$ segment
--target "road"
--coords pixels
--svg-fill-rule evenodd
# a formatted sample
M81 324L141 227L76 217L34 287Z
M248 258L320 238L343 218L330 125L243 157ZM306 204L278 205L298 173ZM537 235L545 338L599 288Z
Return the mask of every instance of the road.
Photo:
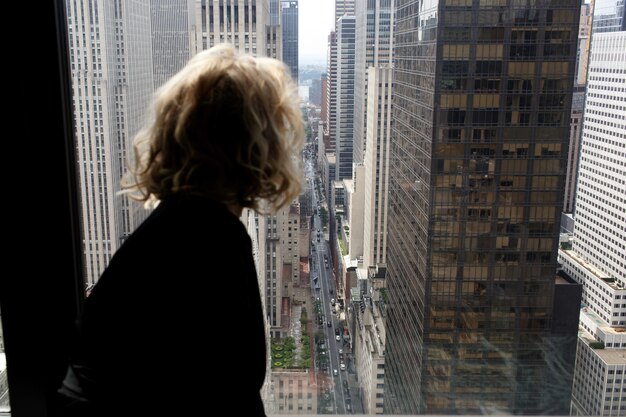
M330 363L329 373L333 376L333 370L337 369L338 375L332 377L333 385L333 393L335 401L335 413L340 414L346 414L346 400L351 401L345 397L344 380L347 386L347 371L342 371L340 366L339 349L343 349L343 336L339 342L336 339L335 329L337 328L338 321L337 315L332 313L331 299L336 298L336 286L330 268L330 253L328 244L322 232L323 228L320 216L317 213L314 217L312 236L312 245L316 246L312 252L313 276L317 276L321 288L315 291L316 296L320 299L323 314L325 321L322 327L326 337L327 354L329 355ZM318 201L317 195L313 195L313 208L316 209ZM317 235L318 229L321 233L320 242L317 241ZM331 320L332 326L329 328L325 322ZM315 282L312 282L313 288L315 288ZM339 304L336 304L336 309L339 309ZM325 263L325 257L329 259ZM343 334L342 328L339 334ZM330 292L332 288L333 293Z

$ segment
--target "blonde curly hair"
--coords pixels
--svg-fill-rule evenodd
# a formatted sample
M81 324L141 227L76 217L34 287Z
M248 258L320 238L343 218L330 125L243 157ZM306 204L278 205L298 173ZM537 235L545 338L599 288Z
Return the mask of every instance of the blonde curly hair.
M202 52L193 57L184 68L157 91L152 121L134 138L135 163L123 185L134 198L141 201L161 200L173 194L182 193L205 196L228 205L234 204L263 212L274 212L288 204L299 195L302 185L302 177L299 154L302 148L304 132L296 86L283 62L269 58L257 58L238 54L232 46L223 44Z

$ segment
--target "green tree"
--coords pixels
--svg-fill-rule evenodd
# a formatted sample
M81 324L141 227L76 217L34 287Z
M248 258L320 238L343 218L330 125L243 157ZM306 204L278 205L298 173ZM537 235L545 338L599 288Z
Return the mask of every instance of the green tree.
M323 226L327 226L328 222L328 214L327 210L323 207L321 207L320 210L320 217L322 221Z

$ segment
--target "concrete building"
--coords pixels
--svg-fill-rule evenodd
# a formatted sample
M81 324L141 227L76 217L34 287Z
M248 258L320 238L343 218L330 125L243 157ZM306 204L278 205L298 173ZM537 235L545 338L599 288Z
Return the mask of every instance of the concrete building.
M586 84L587 71L588 65L588 59L590 44L590 39L592 20L592 4L588 3L581 3L578 40L575 83L581 85Z
M626 31L607 32L607 26L622 27L600 13L600 24L592 36L588 75L575 209L574 232L570 246L562 246L558 256L564 270L583 286L583 307L580 312L580 330L571 408L572 415L620 416L626 414L626 397L624 393L623 376L626 372L626 259L624 255L626 248L626 216L623 209L626 197L626 104Z
M564 174L577 40L580 0L570 0L545 7L526 2L520 10L509 3L494 10L476 2L423 2L416 0L397 0L395 6L393 119L389 171L389 196L387 250L387 297L384 412L402 414L454 414L495 413L528 414L567 413L555 407L554 393L544 389L557 372L547 365L554 362L543 344L553 336L554 300L560 214L563 202Z
M320 77L321 85L320 90L321 98L320 102L321 110L321 121L324 122L325 128L329 120L328 119L328 73L322 73Z
M615 334L615 328L605 327L606 335L616 336L612 340L618 339L624 348L618 349L605 349L602 342L598 342L596 337L584 330L580 331L576 361L576 373L574 379L571 415L576 416L622 416L626 414L626 357L626 333Z
M78 180L80 191L82 232L85 261L85 280L88 287L96 282L113 254L134 229L148 214L141 204L135 203L117 192L121 191L120 181L131 158L132 140L143 124L145 111L154 91L150 4L148 0L128 2L118 2L77 0L66 4L74 118ZM171 20L171 24L177 26L178 22Z
M282 51L283 61L287 64L290 69L292 77L298 85L298 28L298 21L299 17L298 10L298 0L281 0L281 17L282 39Z
M283 369L281 370L272 370L271 375L275 406L274 414L305 415L318 414L318 398L317 387L314 375L308 370L297 370Z
M324 174L322 179L323 181L323 186L328 207L329 210L332 210L332 202L331 198L334 185L334 180L336 173L336 158L334 153L326 152L324 156Z
M195 21L195 13L194 0L150 0L150 13L152 40L153 74L154 88L158 88L184 67L191 57L198 51L194 29Z
M216 44L229 43L242 52L257 56L268 56L282 60L282 32L279 25L271 23L270 0L231 0L227 2L220 0L207 0L202 2L196 1L197 12L195 25L197 44L202 49L208 49Z
M275 215L258 216L258 232L260 260L259 265L262 272L261 285L267 315L270 328L269 333L271 337L277 339L285 336L289 330L288 325L289 306L296 302L305 302L303 293L296 291L300 283L300 217L299 204L295 201Z
M345 211L350 233L348 241L349 253L350 260L362 260L363 256L364 212L364 201L366 189L365 174L365 166L362 164L354 164L354 180L344 180L346 192L346 201L349 202Z
M369 85L367 103L368 107L367 118L365 157L364 201L363 262L365 267L373 266L386 263L387 237L387 222L390 142L391 144L393 73L392 68L370 67L367 76Z
M354 74L355 66L354 62L355 46L355 17L351 15L344 15L336 22L337 38L337 95L335 140L336 146L337 168L336 179L340 180L352 178L353 144L354 130Z
M355 4L356 0L335 0L335 21L339 20L342 16L347 15L354 15L355 11Z
M284 289L288 289L287 296L291 298L291 302L305 302L306 300L302 299L303 295L297 296L295 288L299 287L300 281L300 253L299 249L300 239L300 206L298 202L294 202L282 210L277 216L278 225L280 232L280 242L282 253L282 264L288 266L289 275L282 278Z
M385 367L385 348L386 334L385 330L386 308L386 295L384 287L385 273L385 268L381 266L367 269L367 280L361 280L358 289L358 298L352 302L352 318L355 324L353 334L354 346L353 350L364 414L383 414L384 401Z
M353 160L355 164L364 162L367 132L368 92L368 68L373 67L390 67L392 62L392 51L394 4L394 0L369 0L355 2L356 30L355 53L354 132Z
M570 119L570 132L567 162L564 199L563 208L563 212L568 213L572 213L574 209L578 172L579 156L583 122L583 115L586 85L575 85L573 90L572 105Z

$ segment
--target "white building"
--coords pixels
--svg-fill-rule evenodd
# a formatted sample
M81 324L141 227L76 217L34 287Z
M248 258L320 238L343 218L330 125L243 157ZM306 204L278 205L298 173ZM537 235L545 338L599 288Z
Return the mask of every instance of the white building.
M393 72L391 68L371 67L368 71L369 86L367 104L368 103L365 156L365 176L363 250L363 265L367 267L386 262L386 250L388 195L390 142L391 136L391 114L392 102Z
M349 228L349 236L347 236L347 244L350 260L361 260L363 256L364 204L365 190L367 185L365 181L365 168L363 164L354 164L354 169L353 180L344 180L346 206L345 215Z
M83 247L85 258L85 279L88 286L94 284L122 242L147 215L141 204L131 202L125 195L120 195L120 180L131 158L132 140L144 122L144 115L154 92L150 0L140 0L124 2L111 2L103 0L78 0L66 3L74 117L74 125L80 194Z
M194 0L150 0L150 11L152 38L153 73L154 87L158 88L184 67L189 60L197 51L196 38L194 29L195 25L195 14Z
M368 107L367 103L368 97L368 72L369 67L389 66L392 61L392 50L394 7L394 0L380 0L376 1L358 1L355 5L356 27L355 74L354 111L354 133L353 160L355 164L364 162L366 142L367 116Z
M227 2L222 0L212 0L202 1L196 0L196 41L201 49L207 49L220 43L230 43L241 52L245 52L254 56L267 56L282 59L282 41L280 28L276 25L271 25L269 0L231 0Z
M626 414L626 392L623 384L626 367L626 126L626 32L594 33L592 38L589 65L575 209L575 224L571 250L560 249L559 259L566 273L583 285L583 306L580 316L580 329L572 399L572 415L622 416Z
M574 376L571 415L578 416L622 416L626 415L626 349L608 349L594 346L598 343L592 335L584 331L579 335L576 359L576 371ZM626 334L620 333L621 341L626 343ZM615 328L608 331L615 332Z

